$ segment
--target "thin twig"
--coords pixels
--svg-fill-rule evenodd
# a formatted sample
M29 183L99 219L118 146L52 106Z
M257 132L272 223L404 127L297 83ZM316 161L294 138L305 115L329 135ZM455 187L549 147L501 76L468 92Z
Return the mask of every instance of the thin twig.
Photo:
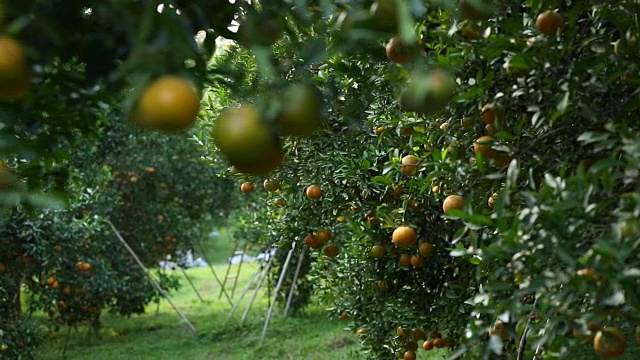
M526 346L526 340L530 327L535 309L538 300L538 296L534 300L533 308L534 308L529 315L526 326L521 337L520 342L518 349L517 360L523 360L524 358L524 354Z

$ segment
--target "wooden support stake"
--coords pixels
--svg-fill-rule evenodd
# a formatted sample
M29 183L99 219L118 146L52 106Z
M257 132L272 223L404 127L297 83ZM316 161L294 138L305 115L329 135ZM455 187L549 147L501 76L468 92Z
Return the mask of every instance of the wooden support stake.
M225 321L225 325L232 316L237 309L255 281L257 280L262 273L263 269L262 265L254 274L250 280L246 287L241 294L239 299L237 301L233 306L228 315Z
M252 297L247 307L243 313L240 324L242 325L246 319L247 316L256 298L258 293L264 282L264 281L268 276L271 266L273 262L273 257L270 257L267 264L266 268Z
M197 331L194 326L186 317L175 305L172 301L167 295L156 280L149 272L138 257L133 250L123 238L113 224L108 219L107 222L109 224L116 236L133 257L135 261L143 271L149 280L159 293L167 300L174 310L193 332Z
M204 250L204 248L200 242L197 242L197 244L201 253L201 256L208 265L215 279L219 286L221 286L221 290L224 294L229 304L229 305L233 306L233 303L230 297L224 288L224 287L211 263L206 257Z
M288 296L284 312L284 317L287 317L293 297L302 264L304 261L305 254L306 250L305 246L302 251L298 260L298 264L297 264L293 279Z
M263 343L269 323L272 317L274 308L276 303L276 299L281 287L285 277L287 269L291 259L295 246L296 242L292 242L292 247L289 251L284 264L283 263L283 268L279 279L273 294L273 300L271 303L263 329L259 345L260 348Z
M186 271L185 268L181 267L180 267L182 271L184 276L187 280L194 291L201 302L202 303L204 303L205 302L198 290Z

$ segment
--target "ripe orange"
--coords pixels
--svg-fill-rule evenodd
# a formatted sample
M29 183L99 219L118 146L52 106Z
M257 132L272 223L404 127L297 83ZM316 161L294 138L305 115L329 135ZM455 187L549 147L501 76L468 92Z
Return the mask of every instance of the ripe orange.
M412 127L408 126L406 127L402 127L400 130L400 134L401 136L405 136L407 137L412 135L415 134L415 129Z
M417 342L412 340L407 343L407 347L408 351L414 352L416 351L418 347ZM414 354L415 356L415 353Z
M71 289L69 287L65 287L63 290L63 293L66 295L70 295L71 293Z
M412 255L410 259L411 266L412 266L415 268L419 268L424 267L425 262L423 257L420 255Z
M496 158L497 152L490 146L493 142L493 137L489 136L483 136L475 140L474 145L474 154L482 154L483 159L488 160Z
M433 345L437 348L441 348L445 347L446 343L443 338L438 337L433 340Z
M322 247L322 245L312 234L308 234L304 239L304 243L308 246L314 249L318 249L318 248Z
M406 335L407 331L408 330L406 330L401 326L400 326L396 328L396 333L398 336L402 336Z
M413 336L414 340L422 340L426 339L426 335L425 334L422 330L418 328L414 328L413 331Z
M386 281L382 280L379 280L377 284L380 291L384 291L388 289L388 287Z
M284 135L299 136L305 137L311 135L322 126L321 107L321 98L318 90L313 86L301 84L289 86L284 95L283 100L284 109L278 120L279 123L282 128Z
M440 193L440 186L436 185L432 187L431 191L434 193Z
M384 246L378 245L374 245L371 250L371 256L376 259L380 259L384 257L386 253L386 250Z
M28 64L23 48L16 40L8 36L1 35L0 38L0 101L8 101L17 100L23 97L29 90L31 86L32 76L32 71Z
M59 287L59 283L56 281L54 281L51 285L52 288L54 289L58 289Z
M425 257L430 256L434 254L435 250L434 246L430 243L426 242L424 242L419 245L419 254Z
M416 175L417 169L417 165L419 164L419 160L417 156L413 155L408 155L404 157L403 157L401 162L402 164L401 171L404 175L411 176Z
M416 354L414 350L409 350L404 353L403 360L415 360L416 358Z
M46 284L50 286L54 284L53 283L55 282L55 279L52 277L50 277L46 280Z
M215 144L220 150L236 168L239 172L256 175L263 175L280 166L283 156L283 151L280 142L274 135L271 128L265 123L255 107L249 105L225 110L217 120L213 133Z
M551 9L538 15L535 25L539 32L545 35L554 35L560 30L561 30L564 24L564 21L561 15Z
M428 341L428 340L423 343L422 348L426 351L432 350L434 347L434 345L432 341Z
M325 244L332 238L332 235L330 231L328 230L320 230L316 232L314 236L320 243Z
M403 192L403 188L402 185L397 185L390 191L389 195L393 197L393 198L397 198L401 196Z
M306 196L310 199L315 200L320 199L322 195L322 191L319 185L314 184L307 187L306 192Z
M375 129L375 133L378 137L379 136L387 129L384 127L380 126Z
M444 200L443 205L443 210L445 214L447 214L452 210L462 210L464 209L465 201L464 197L457 195L450 195Z
M505 114L504 109L501 105L493 104L488 104L484 105L481 111L481 117L484 123L489 125L493 125L495 123L496 119L500 120L504 119Z
M398 265L402 267L410 267L411 265L411 255L406 253L401 253L398 259Z
M331 245L327 245L324 249L324 254L329 257L332 258L334 258L338 256L339 254L339 248L338 246L334 244L329 244Z
M83 263L81 267L81 270L86 271L92 270L91 269L91 265L88 263Z
M280 189L280 184L278 181L272 180L274 181L266 180L265 180L263 184L264 189L269 192L274 192Z
M141 126L163 131L176 131L189 128L195 123L199 109L200 104L198 95L189 82L184 78L174 75L166 75L159 78L149 85L143 92L134 110L133 116L133 120L140 124Z
M600 355L606 357L615 357L623 354L626 347L626 340L623 334L616 328L612 327L608 327L597 332L593 340L594 350Z
M250 193L254 191L255 187L255 186L253 183L249 182L243 182L241 185L241 192L244 193Z
M394 231L392 235L392 242L396 245L400 247L410 247L415 245L417 238L416 232L411 228L407 226L398 226Z
M349 319L350 316L349 315L347 312L343 312L339 315L339 319L344 321L345 320Z
M600 328L599 324L593 321L588 321L587 324L587 329L591 332L596 332L601 329Z
M495 203L497 199L497 193L493 193L488 199L487 202L487 206L488 204L489 208L494 209L495 207Z
M403 40L399 37L392 37L385 47L387 57L394 62L403 64L409 62L411 57L410 51L409 47L404 44Z
M154 174L156 171L157 170L153 167L147 167L145 170L146 172L150 174Z

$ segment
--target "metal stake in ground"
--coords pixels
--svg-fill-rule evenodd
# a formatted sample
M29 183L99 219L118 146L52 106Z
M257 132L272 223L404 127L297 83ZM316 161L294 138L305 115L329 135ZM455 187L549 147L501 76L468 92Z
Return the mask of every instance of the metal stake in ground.
M297 282L301 268L302 264L304 260L306 249L304 246L301 252L296 268L293 279L288 296L284 312L284 317L287 317L293 297Z
M293 252L295 248L295 240L292 244L292 248L289 251L287 256L278 282L274 291L274 296L266 318L261 337L259 347L261 347L263 343L269 323L272 316L276 301L277 294L279 292L285 277L287 269L291 259Z
M262 265L261 265L252 277L246 287L241 294L240 297L233 306L228 315L225 321L225 325L232 316L237 309L244 298L256 280L256 279L260 278L260 276L262 273L264 269Z
M142 270L152 284L161 295L163 297L167 300L174 310L179 316L188 326L191 330L195 333L196 329L194 326L186 317L175 305L167 295L165 291L161 287L157 281L151 275L148 270L143 264L133 250L123 238L113 224L108 219L107 222L110 226L116 236L128 251Z

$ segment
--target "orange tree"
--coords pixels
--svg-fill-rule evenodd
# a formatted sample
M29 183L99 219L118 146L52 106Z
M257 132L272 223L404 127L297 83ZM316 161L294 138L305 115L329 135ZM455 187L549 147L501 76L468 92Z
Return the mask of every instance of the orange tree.
M231 102L209 106L214 144L241 180L260 184L264 179L281 182L278 190L263 193L264 205L250 216L252 229L264 244L277 244L281 259L295 241L298 251L308 251L315 264L303 281L314 283L325 303L357 330L364 346L374 357L412 359L419 344L426 350L447 347L467 357L569 356L583 342L592 342L594 351L607 356L622 354L631 328L638 323L638 264L637 139L639 96L637 3L628 0L609 5L594 1L514 1L406 2L381 0L374 3L354 1L305 9L295 8L283 18L286 30L265 57L265 48L251 44L232 49L213 68L236 67L244 70L239 78L251 91L231 90ZM267 17L270 5L262 4L261 10L248 10L248 20L255 11ZM321 230L331 231L330 237L317 233ZM218 85L213 92L227 91Z

